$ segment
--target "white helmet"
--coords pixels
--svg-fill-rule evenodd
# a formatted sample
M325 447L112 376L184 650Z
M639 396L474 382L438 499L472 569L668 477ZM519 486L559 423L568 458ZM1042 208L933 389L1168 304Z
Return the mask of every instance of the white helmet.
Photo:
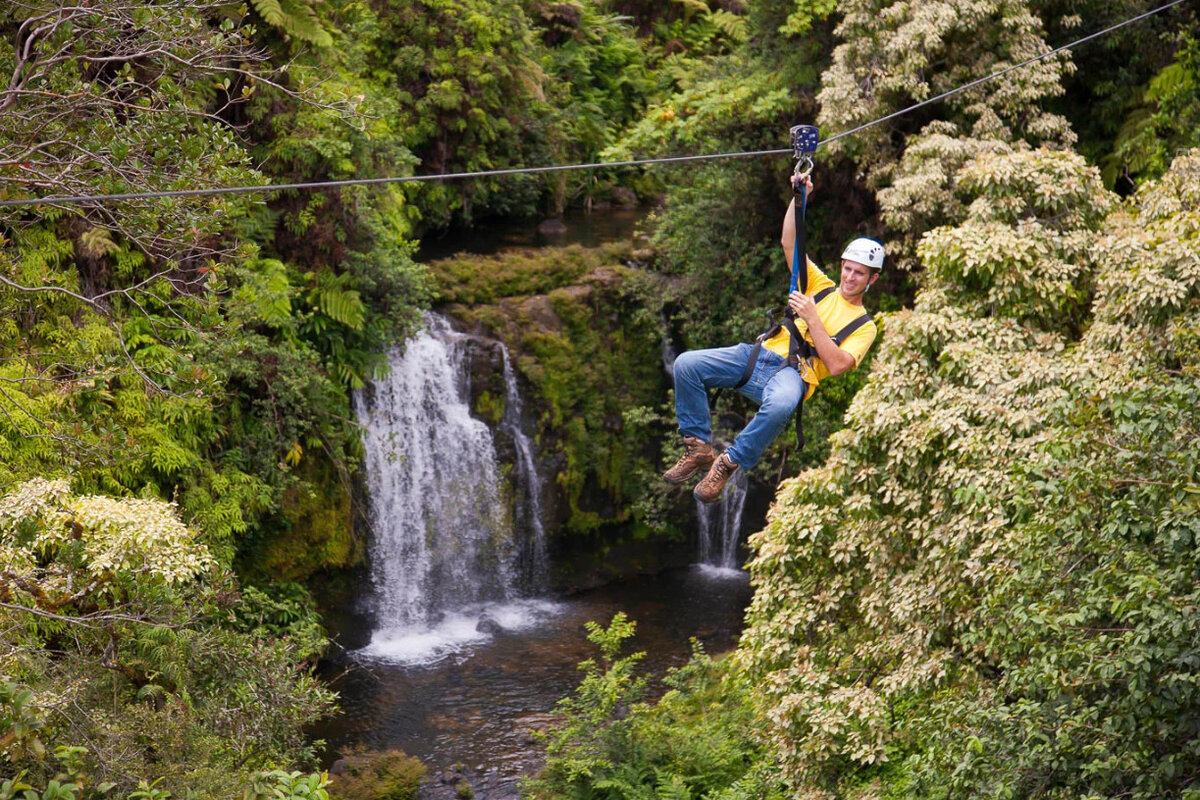
M882 269L885 257L885 252L882 244L872 239L860 237L849 243L842 253L841 258L862 264L871 269L878 270Z

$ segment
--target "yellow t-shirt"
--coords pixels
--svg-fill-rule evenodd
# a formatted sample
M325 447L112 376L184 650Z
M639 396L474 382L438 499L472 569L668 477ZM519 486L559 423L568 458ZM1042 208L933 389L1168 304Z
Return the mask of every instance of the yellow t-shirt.
M865 308L845 301L839 291L832 291L816 305L818 316L829 335L834 336L844 327L865 313ZM874 341L877 331L874 322L868 322L856 330L839 346L853 356L856 368ZM809 386L805 399L811 396L820 380L830 375L828 369L818 356L802 360L800 370L801 376ZM807 264L807 294L811 296L826 288L836 285L808 259ZM786 358L788 357L790 336L786 328L781 327L779 332L764 342L762 346ZM799 331L809 343L814 344L807 332L807 323L798 318L793 321Z

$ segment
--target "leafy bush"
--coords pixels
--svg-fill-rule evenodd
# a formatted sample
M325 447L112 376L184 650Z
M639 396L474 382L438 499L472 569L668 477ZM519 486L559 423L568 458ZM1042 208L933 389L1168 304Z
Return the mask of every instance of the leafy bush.
M419 760L398 750L376 751L355 750L341 757L343 770L331 776L329 791L332 800L415 800L418 788L426 775L426 768Z
M663 678L668 690L654 705L645 702L648 680L634 671L644 653L618 657L622 643L633 635L636 625L618 613L607 628L588 622L589 640L601 647L601 661L588 660L579 665L586 675L573 696L560 700L555 712L559 724L540 735L547 748L547 763L541 772L522 786L523 795L532 798L565 798L742 797L785 798L784 787L772 773L754 734L756 725L748 697L749 686L731 667L731 662L711 659L696 642L690 662Z
M0 634L6 679L0 686L0 717L10 732L0 739L0 769L24 783L50 791L53 782L153 798L174 796L233 797L257 779L275 787L283 778L258 775L282 765L311 765L316 744L309 742L302 728L331 709L334 697L319 684L304 661L312 652L311 612L295 614L301 603L282 600L255 621L239 615L239 592L233 575L218 565L196 535L179 521L174 506L159 501L72 494L66 481L33 480L0 497ZM286 796L320 797L320 781L289 777ZM294 637L289 615L301 634Z

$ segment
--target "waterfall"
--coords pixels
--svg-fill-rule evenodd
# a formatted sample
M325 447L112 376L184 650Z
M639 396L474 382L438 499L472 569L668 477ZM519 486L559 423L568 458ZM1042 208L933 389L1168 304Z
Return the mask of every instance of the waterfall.
M664 371L671 380L674 381L674 363L678 354L672 339L670 324L665 310L659 312L662 326L661 359Z
M738 558L738 545L747 490L747 481L745 470L739 469L733 475L727 484L721 498L711 505L696 501L699 530L699 560L701 564L726 569L738 570L740 566Z
M528 530L530 534L519 556L519 574L523 582L521 587L529 593L546 584L549 578L549 563L544 526L542 520L541 485L535 462L532 443L523 428L523 411L515 375L507 349L501 345L505 394L505 411L499 427L512 439L517 458L515 466L518 474L517 488L522 494L515 498L517 530Z
M354 396L355 412L364 430L364 465L372 530L372 599L377 627L363 655L404 662L436 660L484 638L497 628L523 626L544 604L514 601L520 596L522 549L545 553L532 449L520 425L520 404L506 351L503 355L507 408L500 427L513 439L518 455L514 496L517 513L512 515L505 500L492 430L470 414L469 357L479 340L454 332L442 317L426 315L426 328L390 356L391 372ZM523 533L542 543L522 548ZM529 565L538 570L536 554Z

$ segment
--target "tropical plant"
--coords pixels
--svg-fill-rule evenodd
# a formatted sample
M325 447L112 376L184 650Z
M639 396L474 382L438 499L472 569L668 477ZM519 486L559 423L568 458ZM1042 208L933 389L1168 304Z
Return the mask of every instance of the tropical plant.
M303 664L313 648L312 638L297 637L303 617L267 630L246 624L236 581L213 557L167 502L147 499L123 499L73 493L66 480L34 480L24 482L0 499L0 616L5 680L0 691L0 715L9 731L0 741L0 772L11 779L3 796L61 792L120 792L131 797L236 796L249 784L249 796L320 797L322 780L290 774L254 776L283 764L310 765L314 750L302 727L330 710L333 698ZM277 788L255 790L253 781Z
M547 763L538 775L522 784L523 795L532 798L683 798L755 796L780 800L787 794L753 737L754 719L747 697L749 686L724 660L714 660L695 642L692 657L685 666L672 670L662 679L668 690L656 703L643 703L648 679L635 676L635 667L644 654L638 653L618 658L623 642L632 636L636 625L618 613L607 628L588 622L589 640L600 646L602 661L587 660L579 665L585 675L573 696L561 699L555 711L559 724L540 734L547 747Z

